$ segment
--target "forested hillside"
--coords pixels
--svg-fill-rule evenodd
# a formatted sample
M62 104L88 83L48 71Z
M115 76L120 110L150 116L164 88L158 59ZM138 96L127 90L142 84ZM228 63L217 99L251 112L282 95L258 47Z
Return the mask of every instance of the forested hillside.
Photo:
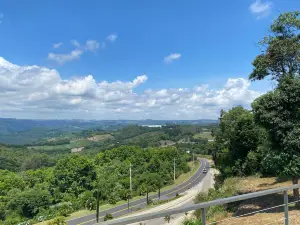
M61 138L51 138L42 140L30 145L0 145L0 200L0 224L15 224L26 221L30 224L60 216L65 216L76 210L84 209L95 210L97 193L100 192L100 206L107 203L114 204L121 200L145 195L149 192L157 191L161 188L173 183L173 163L176 159L176 177L191 170L187 163L192 159L192 153L209 154L212 150L211 145L206 138L201 138L202 134L209 133L215 128L215 124L207 125L182 125L171 124L161 127L146 127L135 125L127 126L115 131L108 132L99 128L84 130L71 136L65 136ZM129 192L129 173L130 163L132 168L132 193ZM81 151L72 151L79 148Z

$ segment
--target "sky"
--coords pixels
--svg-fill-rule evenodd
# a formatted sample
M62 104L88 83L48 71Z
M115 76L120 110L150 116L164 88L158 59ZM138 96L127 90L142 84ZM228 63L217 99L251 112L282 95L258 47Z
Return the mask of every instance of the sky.
M227 110L239 104L250 109L251 102L260 95L271 89L274 85L271 80L251 82L247 78L252 70L252 61L260 52L257 44L268 32L272 22L280 13L300 9L299 0L213 0L209 1L199 0L184 1L180 0L90 0L80 1L0 0L0 117L38 119L189 119L217 119L221 109Z

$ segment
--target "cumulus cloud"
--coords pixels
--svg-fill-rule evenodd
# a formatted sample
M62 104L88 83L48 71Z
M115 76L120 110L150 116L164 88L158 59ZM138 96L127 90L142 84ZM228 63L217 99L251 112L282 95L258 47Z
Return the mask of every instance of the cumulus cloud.
M80 47L80 43L76 40L71 40L71 42L70 40L71 44L78 48Z
M106 39L110 42L112 43L116 41L117 37L117 35L115 34L110 34L109 37L108 35Z
M77 49L70 52L71 53L61 54L49 53L48 55L48 59L51 60L55 61L60 64L66 63L67 62L72 61L76 59L79 59L83 52L81 49Z
M61 42L57 43L55 43L53 44L53 48L57 49L58 48L62 45L64 44Z
M98 41L94 40L87 40L85 45L85 49L88 51L90 51L95 52L98 48L99 50L100 45Z
M264 2L260 0L256 0L256 1L252 3L249 7L250 12L255 15L257 19L259 19L268 16L270 14L272 7L272 3L270 2Z
M136 77L128 81L98 81L91 75L82 76L69 79L62 79L57 70L47 68L38 66L22 66L16 65L0 57L0 117L39 118L67 118L96 119L114 119L118 118L129 119L145 119L149 118L158 119L182 119L217 118L221 109L228 109L237 105L241 105L245 107L249 107L251 102L262 93L251 90L251 84L247 79L241 78L229 78L225 84L219 89L212 89L206 84L200 84L194 87L186 88L177 88L149 89L137 92L135 89L147 82L148 76L144 74Z
M181 55L180 53L173 53L165 57L164 58L164 62L168 64L172 63L175 59L176 60L180 59Z

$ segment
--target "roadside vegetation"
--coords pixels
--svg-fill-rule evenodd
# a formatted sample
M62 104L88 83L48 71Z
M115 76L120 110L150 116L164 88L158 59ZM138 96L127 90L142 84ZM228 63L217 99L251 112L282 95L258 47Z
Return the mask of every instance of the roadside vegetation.
M98 130L88 130L69 138L51 138L47 140L41 140L32 145L0 145L0 152L0 224L6 225L15 224L30 224L49 220L53 223L69 217L73 212L79 212L72 214L77 216L95 212L97 203L97 192L99 194L100 211L127 202L128 198L132 200L149 195L161 189L161 191L171 188L187 180L199 167L199 163L193 164L192 160L196 158L196 153L207 154L208 139L193 140L193 135L203 129L211 129L214 125L203 126L195 125L174 125L170 124L161 128L151 128L132 125L109 133ZM129 169L131 163L132 169L132 191L130 194ZM173 182L173 163L176 158L176 180ZM160 141L171 141L175 144L169 146L161 145ZM72 148L82 148L80 152L72 153ZM188 140L183 143L178 142L181 140Z
M213 132L215 140L212 145L212 156L216 167L220 172L216 179L216 189L211 191L206 195L201 194L197 196L196 202L201 202L274 187L278 185L289 185L298 183L300 171L300 138L300 113L300 38L300 12L296 11L281 14L273 23L270 28L270 33L259 44L263 53L258 55L253 62L253 71L248 78L254 81L269 78L276 81L277 86L271 91L255 99L252 105L252 110L245 109L241 106L235 107L227 111L222 110L220 114L219 125ZM235 216L243 213L277 205L282 203L283 196L276 195L265 199L251 200L251 204L247 203L247 210L236 204L229 204L209 208L207 214L209 221L214 222L230 216ZM272 220L270 215L266 216L258 215L258 219L254 224L268 224ZM200 219L199 212L196 212L196 219L185 221L185 224L198 224ZM293 199L299 200L299 190L295 189L291 194ZM253 224L250 219L240 218L240 224ZM251 179L242 179L252 174L263 178ZM289 182L280 183L281 179ZM273 182L265 182L270 178ZM265 223L260 222L265 218ZM254 219L254 215L248 218ZM228 224L226 222L216 224ZM296 208L300 207L296 203ZM294 223L299 224L299 221Z

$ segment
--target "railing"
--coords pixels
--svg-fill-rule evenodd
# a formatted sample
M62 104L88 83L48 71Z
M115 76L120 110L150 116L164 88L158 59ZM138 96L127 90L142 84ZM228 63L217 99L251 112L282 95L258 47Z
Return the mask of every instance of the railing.
M288 190L300 189L300 184L290 186L272 189L256 192L235 196L202 203L178 208L151 213L135 216L117 219L100 223L103 225L123 225L159 218L176 214L183 213L199 209L201 209L202 215L202 225L206 225L215 224L221 222L246 216L269 210L275 208L283 207L284 211L284 217L281 218L285 225L289 225L289 214L288 212L289 208L289 204L295 203L300 201L298 200L288 203ZM234 217L227 218L221 221L210 223L206 223L206 211L209 207L219 205L255 198L272 194L281 193L279 192L284 192L283 199L283 204L249 213Z

